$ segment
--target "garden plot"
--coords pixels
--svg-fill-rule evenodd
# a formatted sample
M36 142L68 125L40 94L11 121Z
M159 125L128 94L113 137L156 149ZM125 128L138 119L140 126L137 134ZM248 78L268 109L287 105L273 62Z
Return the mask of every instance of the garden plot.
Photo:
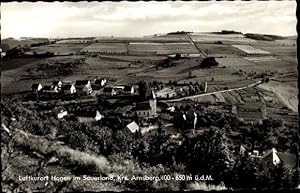
M88 52L105 53L125 53L127 52L127 48L126 43L94 43L90 45L81 50L81 52Z
M270 52L266 51L256 48L253 47L249 45L232 45L232 46L237 48L248 54L271 54Z
M216 93L212 95L216 96L215 97L216 101L221 103L225 103L226 101L222 94L220 93Z

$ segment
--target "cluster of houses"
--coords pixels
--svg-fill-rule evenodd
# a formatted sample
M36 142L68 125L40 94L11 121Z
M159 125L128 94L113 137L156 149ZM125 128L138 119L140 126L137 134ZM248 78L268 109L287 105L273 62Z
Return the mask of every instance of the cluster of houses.
M122 86L124 85L118 85L120 86L115 86L105 87L103 90L103 94L107 96L114 96L120 94L125 94L132 95L134 94L136 90L134 86L132 85L128 85Z
M251 152L248 151L247 148L242 145L240 145L240 147L239 154L243 156L249 156L254 159L254 158L263 160L267 163L269 163L275 166L281 163L283 164L286 169L291 170L295 168L297 160L296 155L291 153L285 152L279 152L274 148L270 149L266 151L260 152L258 150L254 150Z
M53 93L73 94L77 92L84 94L90 94L93 92L92 83L90 80L78 80L74 82L76 83L69 82L55 81L53 81L51 85L43 85L39 83L37 84L33 84L32 87L32 92ZM102 87L106 85L107 81L105 78L98 78L94 79L93 83L95 86Z
M157 91L156 94L157 98L174 98L179 97L192 95L196 94L205 93L207 92L207 82L204 82L200 84L196 84L173 89L171 88L167 88L167 87Z

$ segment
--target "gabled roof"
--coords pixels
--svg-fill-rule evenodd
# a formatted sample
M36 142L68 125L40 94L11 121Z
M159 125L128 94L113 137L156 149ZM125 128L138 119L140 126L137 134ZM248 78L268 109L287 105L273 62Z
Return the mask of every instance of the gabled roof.
M130 92L132 88L132 86L128 85L127 84L124 88L124 91L129 91Z
M151 90L151 94L150 99L156 99L156 96L153 90Z
M39 86L40 85L42 84L32 84L32 89L37 89Z
M64 85L60 88L63 90L70 90L72 86L75 86L71 84L68 85Z
M137 103L135 109L136 110L147 110L151 109L149 102L143 102L141 103Z
M101 82L105 79L101 78L100 79L96 79L95 82L95 84L101 84Z
M105 87L103 91L104 92L112 92L114 88L112 87Z
M292 169L295 168L297 160L297 158L295 154L278 152L277 154L280 159L283 163L288 169Z
M62 82L60 81L54 81L53 80L52 85L57 85Z
M262 157L262 159L266 159L267 157L272 156L272 159L274 159L274 156L280 160L284 165L286 167L289 169L293 169L296 165L297 159L295 154L293 154L286 152L277 152L275 148L271 148L273 149L267 151Z
M139 127L136 122L132 121L134 122L129 123L126 127L133 133L134 133L139 130Z
M43 90L53 90L53 87L49 85L45 85L43 88Z
M77 80L75 83L76 86L83 86L88 84L89 80Z

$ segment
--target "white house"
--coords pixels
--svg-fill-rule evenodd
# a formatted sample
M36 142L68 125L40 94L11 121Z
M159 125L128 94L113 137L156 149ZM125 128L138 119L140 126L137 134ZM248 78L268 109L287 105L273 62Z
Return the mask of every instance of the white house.
M92 89L90 80L77 80L75 83L75 87L77 91L78 92L82 92L86 94L88 94L92 93L93 90Z
M125 127L128 129L133 133L137 132L138 130L139 132L139 127L135 121L134 121L130 123Z
M134 94L135 90L133 86L127 85L124 87L124 92L127 94L132 94L130 95Z
M117 94L116 90L112 87L105 87L103 91L105 95L112 96L113 96Z
M63 85L61 88L62 92L66 94L71 94L76 93L76 89L74 85L72 84L68 84L70 85Z
M59 86L53 86L47 85L43 87L42 91L46 93L58 93L59 92L58 87Z
M102 119L103 118L105 117L97 110L95 111L83 111L79 112L79 113L77 117L79 122L89 122L98 121Z
M98 78L94 80L96 85L100 85L101 87L105 86L105 85L107 82L105 78Z
M58 86L56 87L61 88L62 84L62 82L60 81L53 81L52 84L52 86Z
M32 91L37 92L35 91L39 91L44 87L40 84L33 84L32 87Z
M68 113L66 110L61 110L57 115L58 119L61 119L69 114Z

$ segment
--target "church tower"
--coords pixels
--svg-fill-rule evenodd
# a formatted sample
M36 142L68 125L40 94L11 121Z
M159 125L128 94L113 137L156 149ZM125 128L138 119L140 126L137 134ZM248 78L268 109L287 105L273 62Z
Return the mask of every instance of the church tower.
M154 94L153 90L151 90L151 94L149 99L149 103L151 110L151 114L152 116L156 116L157 109L156 107L157 105L155 93Z

